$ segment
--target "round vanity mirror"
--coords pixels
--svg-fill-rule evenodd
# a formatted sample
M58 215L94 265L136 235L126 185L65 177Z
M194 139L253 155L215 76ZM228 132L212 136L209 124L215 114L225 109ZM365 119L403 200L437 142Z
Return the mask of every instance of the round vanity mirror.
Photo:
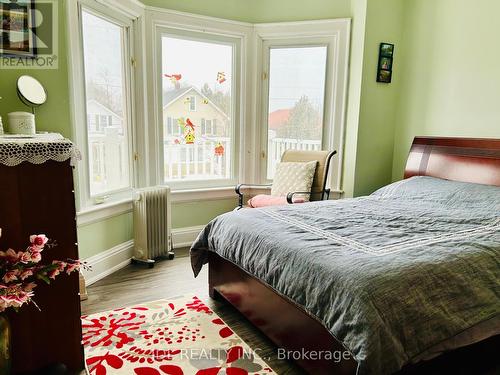
M23 103L30 107L34 108L39 106L45 103L47 99L47 93L45 89L40 82L36 79L28 75L24 75L19 77L17 83L17 92L19 97Z

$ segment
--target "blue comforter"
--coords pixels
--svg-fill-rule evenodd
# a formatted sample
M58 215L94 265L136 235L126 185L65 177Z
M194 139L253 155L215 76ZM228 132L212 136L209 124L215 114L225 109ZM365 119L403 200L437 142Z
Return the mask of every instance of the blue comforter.
M330 331L351 353L357 361L359 374L376 374L391 373L414 361L430 348L484 322L493 321L489 335L500 333L498 325L500 309L500 187L455 182L425 177L416 177L389 185L367 197L257 209L242 210L221 215L208 224L191 247L192 267L196 276L207 259L207 251L213 251L261 280L320 319Z

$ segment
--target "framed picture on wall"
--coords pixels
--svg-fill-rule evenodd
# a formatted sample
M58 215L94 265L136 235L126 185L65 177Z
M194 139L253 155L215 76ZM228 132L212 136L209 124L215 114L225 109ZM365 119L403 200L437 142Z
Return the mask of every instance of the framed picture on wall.
M388 57L392 58L393 57L394 49L394 45L389 43L381 43L380 48L380 56L384 57Z
M35 0L16 1L0 0L0 55L12 57L20 56L25 57L35 57L37 53L36 46L36 36L34 31L36 26L35 13Z
M384 83L391 83L392 79L392 72L387 70L379 70L378 76L377 78L377 82Z
M384 83L391 83L392 81L393 55L394 57L394 45L389 43L381 43L379 50L379 55L377 71L377 82Z
M388 57L381 57L380 62L379 68L383 70L391 70L392 68L392 59Z

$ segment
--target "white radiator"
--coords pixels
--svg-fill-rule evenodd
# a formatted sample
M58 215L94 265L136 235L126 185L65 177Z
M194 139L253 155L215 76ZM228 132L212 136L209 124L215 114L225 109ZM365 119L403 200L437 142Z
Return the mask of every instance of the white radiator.
M134 201L133 217L134 229L134 253L133 262L142 262L147 263L152 267L156 258L165 257L173 258L171 234L171 213L170 188L166 186L155 187L139 190Z

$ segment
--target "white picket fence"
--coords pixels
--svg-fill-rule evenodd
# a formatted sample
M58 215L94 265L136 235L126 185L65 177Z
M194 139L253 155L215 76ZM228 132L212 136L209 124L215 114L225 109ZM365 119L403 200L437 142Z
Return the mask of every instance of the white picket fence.
M173 144L173 140L166 140L164 150L164 171L167 180L172 180L191 179L189 180L221 179L230 178L231 174L231 150L229 138L219 138L215 139L206 139L198 140L193 144ZM219 141L224 148L224 154L221 156L215 154L215 149Z
M165 140L164 155L164 171L167 180L175 180L188 179L192 180L217 179L231 178L231 150L229 138L218 138L216 139L204 139L198 140L193 144L174 144L172 139ZM321 140L301 140L281 138L269 139L268 146L268 176L273 176L275 171L276 165L281 159L283 152L288 149L303 150L321 150ZM220 141L224 148L224 156L219 156L215 155L215 148Z

